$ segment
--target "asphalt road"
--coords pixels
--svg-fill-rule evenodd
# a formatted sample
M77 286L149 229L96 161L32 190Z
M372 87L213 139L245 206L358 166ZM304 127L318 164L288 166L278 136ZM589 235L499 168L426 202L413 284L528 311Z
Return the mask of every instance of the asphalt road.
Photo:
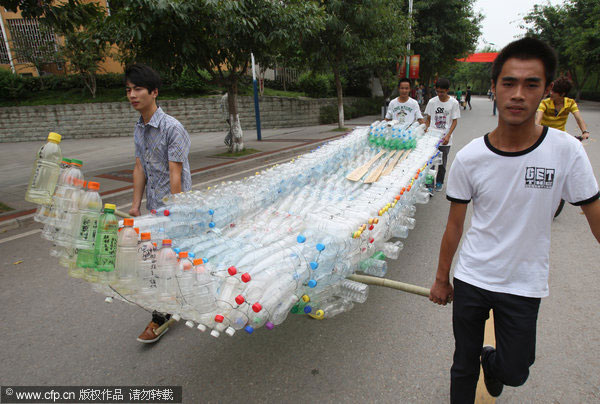
M150 319L148 314L137 307L118 302L107 304L85 282L69 278L63 268L49 254L50 245L36 233L13 239L40 227L36 224L0 235L0 306L1 339L0 385L182 385L184 402L389 402L416 403L449 401L449 372L453 350L450 307L435 306L425 298L389 289L372 287L367 302L333 319L321 321L292 315L280 326L271 331L259 329L251 336L241 331L232 338L225 336L216 339L180 324L170 330L159 343L150 346L139 344L135 339ZM537 358L525 387L505 389L498 402L572 403L600 401L600 303L598 299L600 250L578 208L568 205L552 227L550 296L542 301L538 325ZM430 203L418 206L416 228L410 233L399 259L390 263L388 278L429 287L435 274L438 250L449 205L442 193L437 193ZM472 111L462 111L450 157L468 141L495 127L495 118L491 116L491 102L475 97ZM580 107L593 137L600 136L600 104L583 102ZM585 145L598 178L600 174L600 143L592 139ZM118 203L124 204L131 199L126 194ZM572 117L567 129L575 127ZM223 170L222 176L235 172Z

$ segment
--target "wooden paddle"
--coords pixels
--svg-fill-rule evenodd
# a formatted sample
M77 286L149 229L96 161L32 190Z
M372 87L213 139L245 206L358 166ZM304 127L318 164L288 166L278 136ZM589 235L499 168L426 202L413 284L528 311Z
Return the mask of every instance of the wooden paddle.
M381 150L379 153L366 163L362 166L356 169L352 172L346 177L349 180L354 181L358 181L367 173L371 166L372 165L386 152L385 150Z
M383 176L388 175L393 169L402 155L406 152L406 150L402 150L392 158L387 166L380 176Z
M397 150L393 150L383 161L376 169L372 171L370 175L364 180L364 183L372 183L377 181L378 180L388 161L388 160L396 154Z

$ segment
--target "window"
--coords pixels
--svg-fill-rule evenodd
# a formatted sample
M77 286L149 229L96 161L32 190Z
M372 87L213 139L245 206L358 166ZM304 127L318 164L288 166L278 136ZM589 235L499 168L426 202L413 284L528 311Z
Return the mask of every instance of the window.
M2 31L0 29L0 64L9 64L10 62L9 56L7 51L5 39Z
M55 36L51 28L40 30L38 19L9 19L7 20L11 35L13 52L16 60L20 63L32 62L35 60L41 60L49 62L55 61L58 49L56 43Z

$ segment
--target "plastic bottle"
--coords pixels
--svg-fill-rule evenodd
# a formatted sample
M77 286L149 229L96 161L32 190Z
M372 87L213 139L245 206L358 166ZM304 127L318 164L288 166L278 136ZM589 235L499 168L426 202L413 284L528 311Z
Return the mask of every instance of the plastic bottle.
M154 271L156 270L156 249L151 240L151 233L147 232L143 232L141 235L141 242L138 246L137 251L137 276L139 295L142 302L149 302L156 291L156 283Z
M62 159L62 154L59 144L61 140L61 134L50 132L47 138L48 142L40 148L36 156L30 179L25 197L25 200L37 204L50 204L60 172L60 163Z
M116 205L107 203L104 207L104 213L99 217L98 226L94 249L94 254L95 268L98 273L99 281L103 283L109 283L116 280L115 271L115 264L117 244L118 234L118 221L114 213Z
M40 205L37 209L34 218L35 221L46 224L52 223L53 216L51 216L52 211L52 207L54 203L56 194L59 187L61 183L64 183L64 179L65 173L70 166L71 160L67 158L62 158L60 165L60 172L59 177L51 203L49 204Z
M90 181L88 184L88 190L79 201L78 210L73 233L73 243L76 248L86 250L93 250L99 220L102 208L102 200L99 194L100 183Z
M163 240L161 249L157 253L156 281L157 289L156 287L158 310L166 312L171 312L177 307L176 300L176 274L178 267L177 256L175 252L172 248L172 241L168 239Z
M138 258L137 254L138 246L138 237L137 233L134 229L134 218L124 218L124 226L118 233L117 247L115 263L115 267L116 275L119 280L119 286L128 289L132 287L136 278Z

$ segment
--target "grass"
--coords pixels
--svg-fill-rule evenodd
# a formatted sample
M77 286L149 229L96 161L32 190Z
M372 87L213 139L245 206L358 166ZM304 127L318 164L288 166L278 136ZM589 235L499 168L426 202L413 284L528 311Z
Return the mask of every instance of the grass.
M5 204L1 202L0 203L0 213L3 213L14 210L14 209Z
M127 102L124 88L98 88L95 98L92 98L88 90L77 89L63 90L47 90L32 92L28 93L27 98L20 99L19 101L0 99L0 107L25 106L32 106L66 104L98 103L109 102ZM180 91L167 88L160 91L160 99L164 100L186 98L199 98L206 97L217 94L223 94L225 89L215 86L210 86L206 92L202 93L183 93ZM282 96L296 98L306 96L301 92L292 92L265 88L264 95L269 96ZM253 96L253 91L252 86L239 85L239 96Z
M249 148L245 148L244 150L237 152L231 153L229 152L221 153L214 156L219 157L232 157L234 158L241 157L252 154L258 153L262 152L260 150Z

